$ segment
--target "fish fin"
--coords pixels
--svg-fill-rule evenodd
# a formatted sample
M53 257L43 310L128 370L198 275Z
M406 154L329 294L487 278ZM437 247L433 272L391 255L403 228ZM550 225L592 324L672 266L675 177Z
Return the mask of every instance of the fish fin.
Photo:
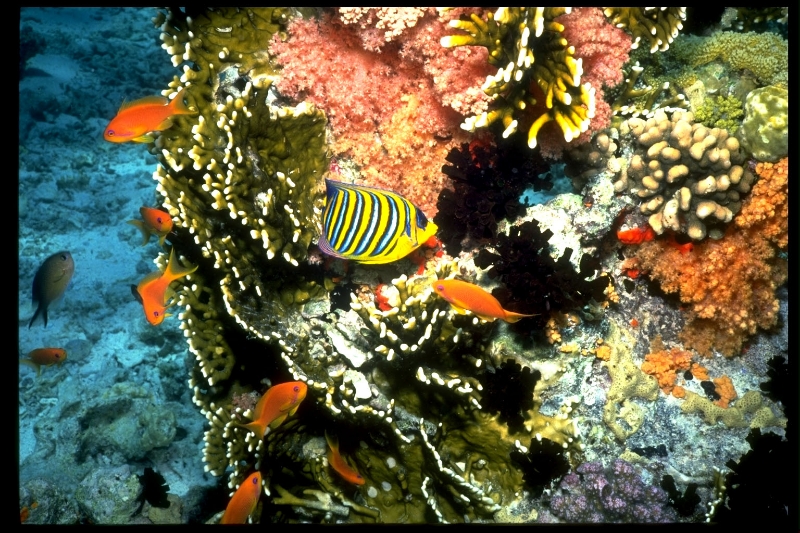
M171 117L167 117L167 118L157 125L155 129L157 131L162 131L167 129L171 127L173 123L173 121Z
M451 301L451 308L458 314L466 315L467 314L467 310L466 309L454 304Z
M241 424L240 426L251 431L256 434L257 438L263 438L265 434L266 429L259 421L255 421L247 424Z
M321 234L318 241L317 245L323 253L335 257L342 259L350 259L346 256L341 254L334 249L332 247L327 239L324 234Z
M325 438L328 445L332 450L337 451L338 451L338 447L339 445L338 441L338 437L334 435L332 437L325 429L324 434Z
M276 428L280 426L287 418L288 417L288 413L279 416L272 421L269 425L270 428Z
M119 110L120 111L129 108L133 106L142 105L162 105L160 106L168 105L169 101L167 98L159 96L148 96L132 101L123 101Z
M164 274L170 276L171 281L187 275L198 269L198 265L195 265L188 267L183 266L174 255L174 246L170 253L170 257Z
M23 364L28 366L37 371L37 378L40 374L41 369L40 365L29 359L24 358L20 358L20 364Z
M142 143L147 143L151 142L155 139L152 135L146 134L141 136L131 139L133 142Z
M132 284L130 286L132 294L139 304L143 304L143 301L141 296L136 285Z
M524 318L532 317L534 316L538 316L538 314L522 314L504 310L505 315L503 319L509 323L514 323Z
M174 113L179 114L190 114L192 115L197 114L197 110L192 107L187 106L184 101L185 97L185 88L184 88L171 100L170 105Z
M135 226L139 229L142 234L143 238L142 246L146 245L149 241L151 234L149 230L142 221L136 220L129 220L128 223Z
M39 315L41 311L43 306L40 302L35 312L29 322L28 329L30 329L35 320Z

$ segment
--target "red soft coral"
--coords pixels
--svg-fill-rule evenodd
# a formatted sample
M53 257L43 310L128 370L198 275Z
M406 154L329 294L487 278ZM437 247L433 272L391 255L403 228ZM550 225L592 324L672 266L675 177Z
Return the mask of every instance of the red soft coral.
M378 13L359 19L359 23L346 25L329 11L317 19L294 19L287 28L289 39L284 42L274 36L270 49L283 69L275 87L285 96L314 103L327 113L335 139L333 151L336 156L349 155L361 168L362 174L368 183L397 191L419 206L430 219L436 214L436 198L447 181L441 171L442 161L451 148L470 139L470 134L459 128L465 112L481 108L484 96L473 91L485 78L489 65L479 53L442 48L438 41L447 32L446 20L429 7L413 26L407 25L379 47L375 41ZM457 15L458 11L448 14L447 19Z

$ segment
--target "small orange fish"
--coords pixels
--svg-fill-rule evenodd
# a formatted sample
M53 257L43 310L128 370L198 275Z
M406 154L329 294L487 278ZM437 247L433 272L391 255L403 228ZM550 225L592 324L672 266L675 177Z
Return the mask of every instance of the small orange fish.
M132 293L143 306L146 318L151 325L159 325L168 314L165 314L167 303L172 294L169 288L170 283L195 271L198 266L184 267L174 258L174 246L171 251L167 266L164 272L157 271L147 275L137 286L131 285Z
M488 292L476 285L463 281L452 279L438 280L433 283L433 288L436 293L451 304L455 311L463 315L466 309L486 321L492 321L498 318L510 323L516 322L523 318L537 316L530 314L520 314L503 309L499 301Z
M240 425L252 431L260 438L264 437L268 427L274 429L281 425L287 417L294 414L307 394L307 385L299 380L275 385L266 391L256 405L253 422Z
M617 237L623 244L632 245L638 245L645 241L652 241L655 237L655 232L649 225L645 228L633 228L622 231L617 231Z
M326 430L325 436L329 449L327 457L328 461L332 468L348 482L358 485L364 485L365 479L353 468L352 468L339 452L339 447L338 440L335 436L331 437Z
M184 102L185 92L185 87L172 100L158 96L150 96L130 102L123 103L115 117L111 120L104 133L104 140L111 142L120 143L130 141L144 143L151 142L154 138L149 133L156 131L162 131L171 127L174 115L193 115L198 111L188 108Z
M162 210L146 207L141 207L139 210L143 220L130 220L128 223L137 227L141 232L143 236L142 246L146 245L149 241L151 234L159 236L159 245L164 246L165 240L168 234L172 231L173 225L173 221L170 215Z
M29 353L27 358L20 358L20 364L28 365L37 371L37 376L41 375L41 366L51 366L55 364L61 365L67 358L67 352L61 348L41 348L33 350Z
M38 306L33 316L29 322L28 329L41 313L46 328L48 321L48 308L51 303L61 297L65 291L73 275L75 266L71 254L67 251L62 251L48 257L38 269L34 277L32 288L32 303Z
M261 494L262 486L262 475L257 471L244 480L233 495L220 521L220 524L245 524L248 518L255 509Z

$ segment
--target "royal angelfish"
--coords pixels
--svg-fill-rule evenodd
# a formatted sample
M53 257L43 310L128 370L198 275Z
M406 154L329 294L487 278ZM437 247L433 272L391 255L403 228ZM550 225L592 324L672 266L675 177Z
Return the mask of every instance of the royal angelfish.
M323 219L323 231L318 244L320 249L326 254L363 263L376 264L388 263L403 258L424 243L435 234L438 228L433 222L429 221L420 209L404 197L392 191L375 187L361 186L326 179L327 198Z

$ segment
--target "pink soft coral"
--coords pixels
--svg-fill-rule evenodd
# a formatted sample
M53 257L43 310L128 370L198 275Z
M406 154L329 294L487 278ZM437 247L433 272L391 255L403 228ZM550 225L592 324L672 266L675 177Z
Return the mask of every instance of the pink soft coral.
M333 150L337 156L348 155L358 164L370 184L392 189L404 195L419 206L429 218L436 214L436 198L447 180L440 170L445 156L451 148L469 140L470 135L459 128L463 115L476 109L485 109L485 95L475 91L490 70L484 54L446 49L439 45L439 39L447 32L446 20L429 7L412 25L405 24L402 31L392 32L389 41L384 37L379 46L375 35L379 13L349 19L349 26L328 11L318 19L295 19L288 27L289 40L283 42L275 35L270 49L284 69L275 87L285 96L314 103L327 113L335 139ZM458 15L458 11L448 13L447 19Z

